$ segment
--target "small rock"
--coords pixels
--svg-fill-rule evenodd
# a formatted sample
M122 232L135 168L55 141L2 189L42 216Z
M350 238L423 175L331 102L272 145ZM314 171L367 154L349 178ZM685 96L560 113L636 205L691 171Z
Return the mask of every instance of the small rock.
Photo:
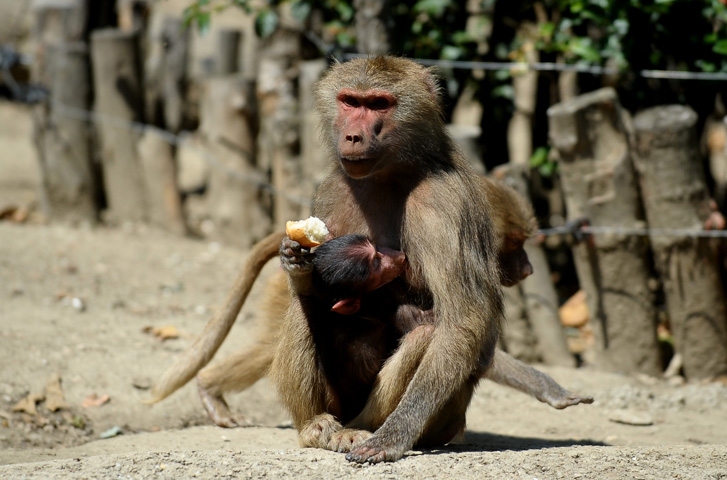
M132 386L137 389L142 390L147 390L151 388L151 380L147 377L135 377L132 381Z
M613 422L636 426L648 426L653 424L653 419L648 413L625 410L619 410L612 412L609 416L609 420Z
M86 306L84 301L81 299L77 297L73 297L71 300L71 306L75 309L80 312L82 312L86 310Z
M114 437L123 434L123 430L119 426L115 426L101 433L100 436L101 439L106 439Z

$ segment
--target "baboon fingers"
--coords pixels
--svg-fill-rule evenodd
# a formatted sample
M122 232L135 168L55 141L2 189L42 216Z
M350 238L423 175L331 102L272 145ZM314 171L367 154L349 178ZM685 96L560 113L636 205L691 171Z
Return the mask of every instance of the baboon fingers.
M375 434L361 445L351 450L346 456L346 460L357 463L368 463L372 464L384 462L392 462L402 458L406 450L390 442L381 441Z
M346 428L337 432L333 433L326 449L341 453L347 453L359 445L372 436L372 433L366 430L361 430Z
M327 449L333 434L343 429L341 423L337 421L333 415L327 414L320 414L305 424L299 433L298 437L301 447L307 447Z

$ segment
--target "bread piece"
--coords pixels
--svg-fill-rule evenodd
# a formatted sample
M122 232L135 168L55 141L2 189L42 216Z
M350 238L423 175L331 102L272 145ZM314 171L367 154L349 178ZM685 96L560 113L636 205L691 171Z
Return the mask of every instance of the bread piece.
M302 247L309 248L317 246L324 242L326 237L329 233L323 221L316 217L311 217L305 220L295 221L290 221L286 222L286 233L289 238L299 243Z

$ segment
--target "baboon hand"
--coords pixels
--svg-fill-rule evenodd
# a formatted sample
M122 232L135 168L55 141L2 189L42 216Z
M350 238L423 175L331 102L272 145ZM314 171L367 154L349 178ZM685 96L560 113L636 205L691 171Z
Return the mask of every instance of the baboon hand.
M407 449L403 447L376 435L374 435L359 446L354 448L346 456L347 460L358 463L368 463L373 464L383 462L392 462L401 459Z
M313 254L309 248L304 248L297 242L286 236L281 243L280 250L281 263L284 270L291 275L307 275L313 270Z

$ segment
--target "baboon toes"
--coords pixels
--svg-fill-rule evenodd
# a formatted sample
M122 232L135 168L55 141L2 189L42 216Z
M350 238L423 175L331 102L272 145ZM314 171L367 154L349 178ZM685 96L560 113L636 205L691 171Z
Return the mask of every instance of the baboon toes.
M349 452L356 447L372 436L372 433L364 430L345 429L333 434L328 445L328 449L334 451L341 453L345 453Z

